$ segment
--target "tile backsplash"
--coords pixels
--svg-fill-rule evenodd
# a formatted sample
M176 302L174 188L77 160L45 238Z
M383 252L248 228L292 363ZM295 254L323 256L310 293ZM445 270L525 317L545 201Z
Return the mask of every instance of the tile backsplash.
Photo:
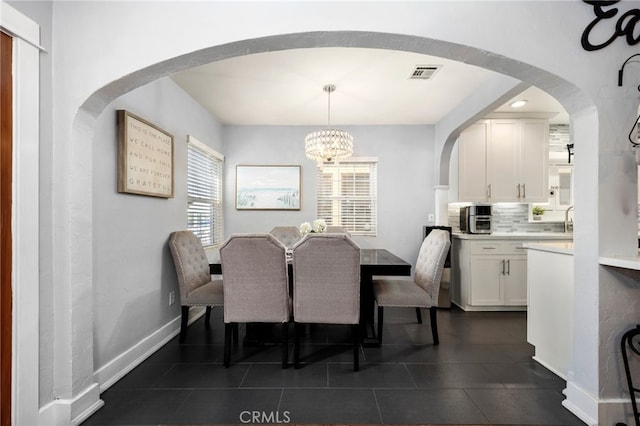
M537 223L528 221L528 212L529 204L521 203L494 203L492 206L492 232L497 233L515 233L538 232L564 232L564 224L555 222L545 222ZM460 207L468 205L470 203L451 203L448 207L448 221L454 232L460 232L459 212Z

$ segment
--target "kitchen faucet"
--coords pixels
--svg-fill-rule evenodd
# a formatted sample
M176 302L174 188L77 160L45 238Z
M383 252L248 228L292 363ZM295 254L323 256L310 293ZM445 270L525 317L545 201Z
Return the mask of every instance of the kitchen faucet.
M564 231L567 232L573 232L573 221L569 221L569 211L573 209L574 208L573 204L566 209L565 214Z

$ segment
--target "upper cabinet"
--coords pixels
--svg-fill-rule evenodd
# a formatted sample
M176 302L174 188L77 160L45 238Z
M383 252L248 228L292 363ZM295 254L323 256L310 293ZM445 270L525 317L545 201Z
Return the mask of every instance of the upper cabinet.
M479 121L463 132L459 139L459 201L480 202L548 202L548 138L549 128L547 120L537 119L493 119Z
M459 201L466 201L473 202L486 201L488 196L487 173L487 144L489 137L489 128L490 124L489 120L482 120L472 125L461 134L458 140L458 147L459 151L458 158L458 197Z

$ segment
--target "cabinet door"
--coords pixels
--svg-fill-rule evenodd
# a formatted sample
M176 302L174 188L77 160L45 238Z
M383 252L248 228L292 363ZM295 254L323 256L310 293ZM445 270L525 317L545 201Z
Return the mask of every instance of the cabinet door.
M475 306L495 306L502 305L502 277L503 263L501 258L474 256L471 260L471 277L472 283L470 287L470 305Z
M485 120L472 125L461 134L458 140L459 154L458 177L458 186L459 184L458 197L459 201L466 201L471 202L487 200L486 155L486 147L488 135L489 122Z
M527 306L527 264L526 257L513 257L506 259L506 269L504 277L504 306Z
M521 200L527 202L547 202L549 197L548 190L549 186L548 179L548 122L545 120L535 120L527 119L521 121L521 132L519 161L520 165L520 177L517 183L521 184Z
M509 202L518 201L519 155L518 145L520 136L519 131L519 124L518 120L492 120L491 124L487 155L487 181L490 188L489 192L490 194L489 201L494 202Z

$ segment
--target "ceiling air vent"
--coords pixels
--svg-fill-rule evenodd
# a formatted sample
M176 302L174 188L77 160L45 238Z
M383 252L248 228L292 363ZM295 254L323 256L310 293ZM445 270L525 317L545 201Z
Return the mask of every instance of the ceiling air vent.
M441 67L440 65L422 65L420 66L416 66L409 79L427 80L432 79L434 75Z

